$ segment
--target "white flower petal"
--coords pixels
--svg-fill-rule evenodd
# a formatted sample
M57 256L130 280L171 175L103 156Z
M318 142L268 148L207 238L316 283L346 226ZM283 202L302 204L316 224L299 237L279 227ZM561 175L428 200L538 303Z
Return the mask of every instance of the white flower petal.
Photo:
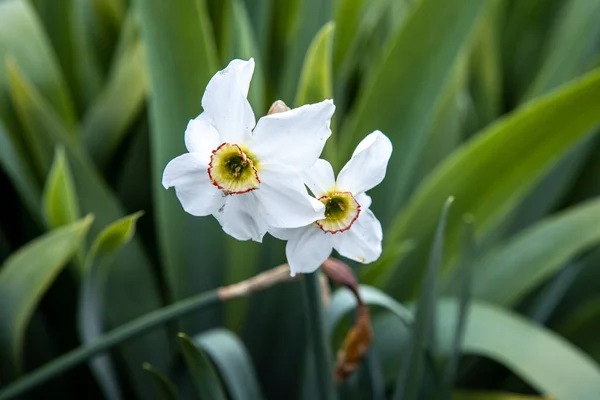
M301 174L304 180L304 181L314 195L318 198L324 195L335 186L335 178L332 166L328 161L322 159L318 159L313 166Z
M356 196L355 197L355 198L363 209L368 209L372 203L372 201L371 197L364 193L362 193Z
M369 263L378 259L381 254L382 248L381 244L383 235L381 225L370 209L362 209L358 218L349 230L334 235L333 240L334 248L343 256L362 263Z
M234 144L245 144L251 139L251 131L255 124L255 118L251 107L247 99L247 95L250 82L254 69L254 59L248 61L234 60L223 70L216 73L208 84L202 100L202 106L212 121L219 134L222 141Z
M285 170L301 172L312 166L317 160L322 151L326 141L331 134L330 121L335 109L332 100L326 100L317 104L307 105L288 111L264 116L258 122L253 134L251 148L264 166L277 165L278 170Z
M270 171L260 171L261 184L259 188L253 192L261 203L265 218L270 226L278 228L295 228L307 225L317 220L324 218L324 205L319 201L309 195L305 187L299 174L287 174Z
M268 226L265 219L262 214L260 205L254 193L247 193L245 194L227 196L225 205L213 214L219 222L226 233L238 240L253 240L257 242L262 242L263 235L268 231Z
M321 265L330 255L332 250L331 235L326 234L317 227L315 223L305 227L294 229L292 234L286 245L286 255L292 277L297 273L311 273L318 269Z
M174 186L176 191L177 196L186 212L196 216L204 216L212 214L224 204L224 199L223 195L210 181L207 171L207 165L200 161L198 157L191 153L186 153L170 161L164 170L162 184L167 189Z
M341 189L349 191L356 195L366 191L379 184L385 176L387 166L392 150L392 144L388 137L379 131L375 131L363 139L356 149L351 158L343 168L338 176L337 185Z
M185 133L185 144L188 151L192 153L196 153L200 158L208 163L211 155L212 151L216 149L222 142L217 131L213 125L211 120L207 113L202 113L197 117L189 121Z

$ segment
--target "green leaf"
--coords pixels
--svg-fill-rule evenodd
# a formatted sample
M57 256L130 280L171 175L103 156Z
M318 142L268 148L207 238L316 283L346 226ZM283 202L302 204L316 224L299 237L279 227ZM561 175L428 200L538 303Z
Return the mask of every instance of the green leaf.
M196 310L213 307L221 301L218 290L216 289L199 294L150 312L124 324L105 334L100 338L87 345L79 347L52 360L32 371L22 378L0 389L0 400L6 400L27 392L47 381L85 362L98 355L134 338L141 340L141 336L145 335L166 323L173 321Z
M600 1L596 0L583 2L570 0L561 5L560 9L548 38L544 45L543 62L539 71L529 86L522 101L528 101L589 70L594 64L594 59L596 38L600 32L600 27L596 22L600 16ZM585 142L564 156L562 160L551 170L524 201L515 214L512 230L517 231L538 221L558 206L561 200L568 194L568 190L576 180L586 160L590 157L591 144Z
M422 270L414 266L423 265L426 256L427 244L436 223L435 212L438 204L452 194L457 198L455 215L449 217L447 244L449 261L456 257L459 239L460 217L469 211L478 223L475 235L481 237L493 230L506 218L533 185L562 155L590 133L591 129L600 122L600 115L596 112L600 106L600 72L596 71L540 100L534 102L490 126L456 151L428 176L389 230L384 245L384 253L393 251L394 244L409 238L415 240L416 247L394 271L392 279L379 283L394 289L394 296L407 297L415 288ZM377 263L376 269L393 270L393 263ZM519 163L513 161L520 155L526 155ZM564 135L565 130L569 131L570 135Z
M177 389L173 382L166 376L161 372L148 363L144 363L142 366L144 370L148 372L152 378L155 385L159 400L176 400L179 398Z
M78 313L78 327L80 339L83 344L89 343L100 337L104 330L105 303L110 294L106 292L106 280L109 273L109 268L114 262L114 255L119 249L132 240L137 220L142 216L144 212L140 212L117 220L100 232L95 239L86 258L84 274L79 292ZM117 399L121 398L117 375L108 354L104 354L96 357L90 361L90 367L100 386L105 396L111 399Z
M555 400L568 400L572 399L595 400L600 392L600 369L596 363L574 346L556 334L542 327L538 326L511 312L485 303L473 302L469 310L469 315L462 348L464 353L483 356L502 364L539 392L546 394ZM447 354L450 348L451 335L448 333L454 332L454 328L457 305L455 301L447 300L439 304L437 332L440 341L442 352Z
M414 320L411 331L411 337L408 347L408 353L397 380L394 399L414 399L420 396L425 367L425 352L436 353L435 327L436 301L438 296L437 285L438 276L441 270L443 255L444 236L450 207L454 200L451 196L445 201L439 220L427 267L427 272L423 282L420 297L418 301Z
M600 230L597 223L600 218L600 198L574 207L546 219L514 237L501 246L491 251L474 266L474 297L504 306L513 305L554 274L576 255L600 243Z
M389 136L395 146L388 169L397 172L394 176L389 176L374 192L386 196L384 220L405 200L428 138L426 132L430 131L433 120L430 113L436 109L460 54L474 31L480 17L491 3L486 1L464 0L440 3L436 0L422 0L417 2L401 29L390 40L379 63L374 68L361 93L356 106L356 112L344 128L346 136L344 154L350 155L352 148L367 134L377 129Z
M331 21L321 28L313 40L308 50L304 61L296 95L295 106L298 107L304 104L315 103L332 98L332 73L331 69L332 57L332 47L334 28L335 26Z
M4 68L8 56L22 67L24 72L57 113L70 128L75 127L75 116L73 105L56 59L48 40L34 10L28 0L8 0L0 2L0 67ZM9 117L10 111L7 107L9 91L7 76L0 72L0 116L4 119ZM14 127L9 123L9 130ZM22 43L27 43L26 47Z
M224 236L217 222L212 218L195 218L184 212L173 190L167 191L161 185L161 176L168 161L185 152L184 133L188 121L200 113L200 102L206 85L213 73L217 72L217 58L209 20L203 1L187 0L168 2L161 0L138 0L137 5L140 15L142 36L145 46L150 83L150 93L153 100L150 108L151 128L152 177L157 233L169 298L174 300L215 287L221 282ZM210 325L219 316L215 314L201 318L188 318L181 330L197 331Z
M72 95L78 94L78 83L75 58L78 56L76 49L74 38L74 0L59 0L51 2L44 0L33 0L32 3L36 10L50 42L66 81L70 89Z
M91 234L96 235L104 227L124 215L122 206L95 169L87 156L67 133L67 129L49 105L21 74L15 67L12 77L13 96L20 114L28 116L28 129L37 134L44 140L53 144L48 151L57 146L63 146L72 169L74 184L82 213L92 212L95 216L96 222L91 229ZM149 260L143 250L139 241L134 240L132 244L117 255L116 265L123 267L112 269L108 286L111 294L107 299L107 314L110 326L117 326L158 307L162 302ZM158 330L120 349L126 354L124 358L135 387L144 398L150 389L144 384L145 374L139 367L141 363L147 360L162 368L168 363L167 342L164 330ZM130 301L133 295L137 301Z
M144 62L142 45L139 40L123 52L122 56L116 60L106 84L86 114L82 124L82 140L87 151L97 165L103 168L110 162L114 153L124 139L128 129L144 107L148 89L147 85L146 68Z
M44 214L49 226L55 228L72 223L80 217L80 211L71 173L63 148L57 148L52 166L49 173L44 190L43 197Z
M525 102L568 81L589 70L593 65L594 60L593 55L596 50L596 39L600 33L600 26L597 22L600 17L600 1L596 0L581 1L575 0L568 0L562 7L550 36L546 42L544 48L545 53L543 63L534 80L529 87L525 96Z
M27 159L21 150L15 145L2 121L0 119L0 166L11 182L31 216L42 225L41 204L41 189L32 171L26 161Z
M204 351L198 348L194 342L186 334L179 333L178 337L181 350L184 356L190 373L193 379L198 392L199 398L203 400L218 400L227 398L226 392L212 363Z
M470 92L473 98L473 105L476 115L476 130L481 129L493 121L501 114L502 108L503 83L500 42L499 36L502 32L499 28L503 14L502 12L506 2L494 1L493 5L482 19L478 27L474 45L470 55L469 66Z
M50 232L34 240L10 256L0 268L0 313L2 317L0 321L0 350L5 355L1 360L6 363L3 368L7 373L17 373L21 368L25 332L28 322L38 303L45 292L59 273L83 242L92 222L92 217L86 217L80 221Z
M259 400L264 397L261 389L256 379L256 375L249 355L244 345L237 336L225 329L214 329L203 333L194 337L193 342L200 349L205 352L212 361L218 370L229 395L232 400Z
M448 393L452 390L458 371L460 360L462 343L470 304L472 296L473 264L477 257L476 253L477 251L473 236L473 225L474 221L470 217L465 217L462 239L461 264L457 276L458 286L457 290L458 306L458 312L456 316L455 332L452 341L449 357L445 369L444 380L445 388Z
M363 6L364 0L346 0L338 2L335 12L334 20L337 31L333 45L333 50L332 63L333 69L337 72L341 69L350 50L360 23L364 17L361 13Z
M134 236L137 220L145 213L141 211L122 218L114 222L103 230L97 236L92 247L93 257L105 257L111 255L127 243L131 241Z
M279 76L279 90L276 91L283 100L291 104L291 99L296 97L297 80L301 73L302 64L311 42L319 30L331 20L332 10L332 0L289 0L285 2L274 1L277 14L274 16L276 25L284 32L280 42L281 51L276 47L272 47L271 52L281 55L281 64Z
M298 107L305 104L316 103L333 97L332 66L332 48L334 28L334 24L330 21L317 33L310 46L305 57L296 93L295 106ZM337 145L336 147L335 136L331 136L327 142L323 154L333 165L336 165Z

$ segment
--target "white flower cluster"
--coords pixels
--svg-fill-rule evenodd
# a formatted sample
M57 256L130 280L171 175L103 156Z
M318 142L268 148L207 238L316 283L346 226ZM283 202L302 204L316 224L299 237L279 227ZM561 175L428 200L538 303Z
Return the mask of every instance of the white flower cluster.
M239 240L253 240L260 243L266 232L287 241L286 254L292 274L313 272L329 257L333 249L344 256L362 263L374 262L381 254L382 231L380 223L370 210L371 198L364 193L383 181L392 148L391 142L383 133L376 131L367 136L358 146L336 180L331 165L319 157L331 133L330 122L336 106L330 100L264 116L257 123L247 97L255 61L249 61L235 60L211 79L202 98L203 113L189 122L185 134L185 144L188 152L170 161L164 171L162 184L166 188L175 187L176 193L185 211L196 216L214 215L226 233ZM307 185L314 196L309 195Z

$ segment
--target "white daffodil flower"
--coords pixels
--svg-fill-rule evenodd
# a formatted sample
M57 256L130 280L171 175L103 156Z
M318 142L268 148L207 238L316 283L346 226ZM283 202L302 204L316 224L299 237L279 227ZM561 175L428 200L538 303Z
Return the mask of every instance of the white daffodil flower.
M347 164L343 167L336 181L331 165L327 161L320 159L307 171L303 174L305 182L312 192L325 206L325 218L300 228L290 229L269 229L272 235L283 240L287 240L286 253L292 276L298 273L312 273L330 256L333 248L343 256L362 263L370 263L379 258L382 250L381 244L383 235L381 225L370 209L371 198L364 193L379 184L385 176L387 165L393 148L389 138L379 131L375 131L360 142Z
M270 226L285 228L304 226L324 217L324 205L309 195L303 182L301 174L315 163L322 151L326 141L331 134L330 121L335 109L331 100L265 116L256 123L255 117L247 98L250 83L254 69L254 60L234 60L223 70L215 74L208 84L202 100L203 113L189 122L185 134L185 145L189 152L177 157L168 163L164 171L162 183L165 188L175 187L176 193L185 211L196 216L205 216L211 214L216 217L225 232L239 240L251 239L260 242Z

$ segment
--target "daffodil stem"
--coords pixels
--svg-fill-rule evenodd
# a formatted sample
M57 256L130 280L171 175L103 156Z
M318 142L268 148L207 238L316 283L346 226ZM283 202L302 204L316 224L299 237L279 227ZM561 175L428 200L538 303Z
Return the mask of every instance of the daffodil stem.
M4 400L15 397L91 359L96 355L106 351L126 341L195 310L208 307L220 302L220 298L216 289L189 298L146 314L109 332L86 345L77 348L51 361L3 388L0 392L0 400Z
M320 284L318 273L306 274L303 280L305 304L306 323L308 331L308 343L311 348L313 354L314 366L309 366L309 368L313 368L316 376L319 395L319 400L330 400L335 399L335 389L333 383L333 375L331 351L327 337L324 324L323 307Z

